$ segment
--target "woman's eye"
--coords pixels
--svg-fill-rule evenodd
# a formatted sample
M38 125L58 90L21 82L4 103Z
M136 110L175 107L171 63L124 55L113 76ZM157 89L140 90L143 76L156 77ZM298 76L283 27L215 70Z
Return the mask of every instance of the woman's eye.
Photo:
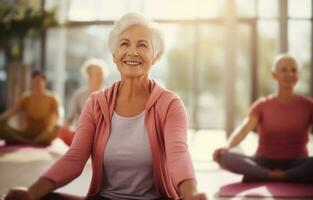
M140 47L147 48L147 45L145 44L139 44L138 46Z
M122 46L127 46L129 44L125 42L123 42L119 45Z

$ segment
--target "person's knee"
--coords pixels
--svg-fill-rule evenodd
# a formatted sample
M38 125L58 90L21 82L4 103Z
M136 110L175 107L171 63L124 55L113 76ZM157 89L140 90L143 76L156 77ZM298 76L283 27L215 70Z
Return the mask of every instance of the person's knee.
M231 153L227 151L225 152L224 153L220 155L219 160L219 165L224 168L226 167L231 159Z

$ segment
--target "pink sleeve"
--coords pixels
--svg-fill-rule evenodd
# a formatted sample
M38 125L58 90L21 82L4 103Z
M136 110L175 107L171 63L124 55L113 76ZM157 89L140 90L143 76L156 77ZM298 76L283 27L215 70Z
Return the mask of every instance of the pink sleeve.
M178 184L185 180L190 179L194 179L195 181L195 176L191 158L188 150L187 141L187 115L185 110L183 104L180 99L176 99L170 104L165 123L164 130L165 143L167 159L167 163L170 176L176 188L178 188Z
M249 116L253 115L259 117L260 117L262 109L262 106L264 102L264 98L262 98L253 103L249 110Z
M81 174L86 162L90 156L95 130L95 121L94 116L92 111L93 109L93 104L94 100L91 98L89 98L81 114L72 144L69 150L46 172L42 176L47 178L55 182L57 188L65 185L73 180Z

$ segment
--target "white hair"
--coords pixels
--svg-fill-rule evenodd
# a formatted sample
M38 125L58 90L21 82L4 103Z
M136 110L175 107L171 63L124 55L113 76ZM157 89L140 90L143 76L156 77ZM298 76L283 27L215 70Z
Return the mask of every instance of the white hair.
M157 59L160 59L165 50L165 41L164 36L161 30L158 25L142 14L137 12L132 12L122 16L121 18L116 21L114 25L112 30L110 31L108 39L108 45L111 52L113 54L117 44L119 35L124 31L131 26L135 25L139 25L144 27L150 30L152 34L152 45L154 52L154 57L157 57Z
M101 70L103 74L103 77L106 78L109 74L109 72L106 63L105 64L104 60L96 58L91 58L87 60L86 60L83 64L81 68L81 72L84 77L84 78L88 79L88 72L91 68L95 67Z
M279 64L282 60L289 60L293 61L297 69L299 70L299 68L297 60L292 56L286 53L282 53L284 54L279 54L276 56L272 65L272 72L275 72L276 71Z

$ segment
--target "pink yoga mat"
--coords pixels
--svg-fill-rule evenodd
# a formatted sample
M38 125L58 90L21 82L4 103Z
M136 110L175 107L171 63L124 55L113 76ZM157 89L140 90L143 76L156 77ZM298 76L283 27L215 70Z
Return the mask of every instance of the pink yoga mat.
M22 149L34 149L43 150L47 149L47 147L38 145L33 145L21 144L9 145L5 145L5 142L2 140L0 140L0 153L2 153L14 151Z
M300 197L304 198L313 197L313 184L301 184L295 183L273 182L245 183L237 182L239 183L234 183L226 185L220 188L218 192L218 197L253 197L290 197L288 198Z

